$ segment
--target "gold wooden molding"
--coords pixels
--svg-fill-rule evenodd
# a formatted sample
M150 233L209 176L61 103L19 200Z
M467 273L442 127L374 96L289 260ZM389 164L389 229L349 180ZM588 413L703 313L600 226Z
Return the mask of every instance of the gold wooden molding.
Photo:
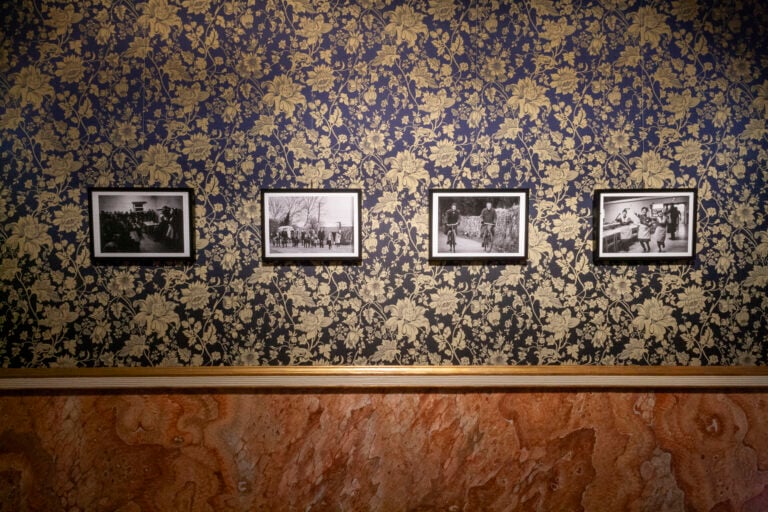
M0 369L0 390L42 389L135 389L292 388L523 388L755 388L768 390L768 367L723 366L719 367L628 366L376 366L271 366L267 367L186 367L92 368Z

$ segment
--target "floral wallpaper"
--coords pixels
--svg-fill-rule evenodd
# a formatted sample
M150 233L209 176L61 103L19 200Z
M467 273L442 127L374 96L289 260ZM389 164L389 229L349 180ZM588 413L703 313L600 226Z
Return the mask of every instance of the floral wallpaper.
M514 364L763 365L768 363L768 222L765 209L768 168L768 8L762 0L411 1L85 0L81 2L8 0L1 1L0 76L0 295L0 367L231 365L460 365ZM196 263L187 265L93 266L89 252L88 186L195 188ZM696 188L699 194L697 258L694 264L596 265L593 261L592 195L597 188ZM363 191L362 264L270 265L261 263L260 189L265 188L359 188ZM428 261L428 191L433 188L520 188L530 188L529 259L524 265L438 264Z

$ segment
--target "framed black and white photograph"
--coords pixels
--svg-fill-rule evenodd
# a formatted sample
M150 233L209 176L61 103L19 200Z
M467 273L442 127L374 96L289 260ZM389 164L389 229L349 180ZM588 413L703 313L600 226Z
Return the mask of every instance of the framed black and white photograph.
M697 198L695 189L662 190L656 189L640 189L636 190L596 190L594 201L595 227L595 261L642 261L667 260L694 261L695 255Z
M528 258L528 189L505 189L501 190L431 190L429 198L430 225L429 244L429 257L434 260L507 260L522 261Z
M262 193L263 257L264 261L299 260L324 260L361 261L361 190L316 190L264 189Z
M91 245L93 261L99 263L124 263L167 260L194 262L194 214L193 190L186 188L173 189L119 188L89 188L89 214L91 233Z

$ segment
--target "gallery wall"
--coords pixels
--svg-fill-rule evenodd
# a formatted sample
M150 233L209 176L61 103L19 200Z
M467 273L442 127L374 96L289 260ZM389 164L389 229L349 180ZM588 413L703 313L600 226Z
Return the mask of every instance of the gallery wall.
M0 219L0 367L330 364L529 364L750 365L767 363L768 231L765 210L768 157L768 50L764 36L768 9L761 1L412 2L154 1L3 2L0 53ZM96 266L90 259L87 187L194 187L196 206L196 263L188 265ZM699 190L697 256L693 264L596 265L592 259L592 194L599 188L685 188ZM315 264L262 265L259 191L263 188L358 188L363 190L363 262L358 265ZM428 261L428 191L433 188L520 188L530 188L529 260L522 265L436 264Z

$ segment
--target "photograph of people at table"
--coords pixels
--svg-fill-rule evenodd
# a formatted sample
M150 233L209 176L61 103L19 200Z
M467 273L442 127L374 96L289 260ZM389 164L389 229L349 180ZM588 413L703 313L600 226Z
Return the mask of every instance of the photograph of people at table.
M679 191L597 191L596 201L600 214L598 228L598 258L693 257L693 247L695 236L695 192L687 189Z

